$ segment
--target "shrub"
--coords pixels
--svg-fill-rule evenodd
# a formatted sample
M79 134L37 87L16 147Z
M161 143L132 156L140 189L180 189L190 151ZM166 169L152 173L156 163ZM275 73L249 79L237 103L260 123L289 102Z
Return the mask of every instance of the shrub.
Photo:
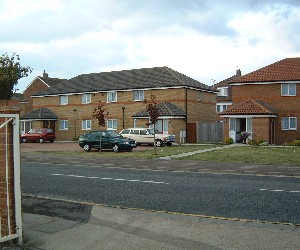
M254 140L249 140L248 143L250 145L258 145L256 141Z
M231 138L226 138L225 140L225 144L230 145L228 144L233 144L233 139Z
M292 146L300 146L300 139L296 139L289 144Z

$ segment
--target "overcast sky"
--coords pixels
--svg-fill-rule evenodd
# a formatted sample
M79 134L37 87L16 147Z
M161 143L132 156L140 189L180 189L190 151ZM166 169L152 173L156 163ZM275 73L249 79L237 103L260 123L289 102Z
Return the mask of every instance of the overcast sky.
M31 66L33 70L29 77L19 81L17 87L21 93L36 76L41 76L44 70L52 77L68 79L84 73L91 73L138 68L166 66L187 75L208 85L212 85L214 80L218 82L235 74L237 68L245 74L284 58L300 56L300 0L138 0L0 0L0 49L1 55L6 52L10 55L14 52L20 55L22 66Z

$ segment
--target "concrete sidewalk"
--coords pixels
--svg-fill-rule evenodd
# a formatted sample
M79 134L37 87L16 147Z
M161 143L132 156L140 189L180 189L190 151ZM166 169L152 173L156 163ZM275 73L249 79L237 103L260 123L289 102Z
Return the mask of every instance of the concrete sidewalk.
M100 206L93 206L90 218L87 222L83 222L36 214L24 213L23 217L24 223L24 247L6 248L9 249L116 249L234 249L300 249L300 228L292 225L288 225L254 222L226 220L157 212L116 208Z
M158 158L161 159L168 160L173 159L185 157L201 153L203 153L211 151L222 150L228 148L242 146L246 146L243 144L239 144L235 143L237 144L224 145L226 146L218 147L214 147L206 149L205 149L194 151L189 152L175 155L167 156Z

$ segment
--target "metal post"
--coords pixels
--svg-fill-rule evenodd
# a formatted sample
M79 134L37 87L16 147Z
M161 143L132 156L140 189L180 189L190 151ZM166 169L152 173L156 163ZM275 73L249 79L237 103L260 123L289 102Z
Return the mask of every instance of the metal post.
M125 120L124 122L125 116L125 107L122 107L122 111L123 125L123 130L125 127Z

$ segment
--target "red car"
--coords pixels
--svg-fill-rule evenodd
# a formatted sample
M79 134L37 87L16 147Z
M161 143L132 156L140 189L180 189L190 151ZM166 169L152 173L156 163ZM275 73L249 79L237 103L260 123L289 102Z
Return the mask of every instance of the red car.
M21 136L21 142L25 143L26 142L32 141L33 142L38 142L42 143L46 141L51 141L49 142L53 143L56 137L52 129L48 128L35 128L22 135Z

